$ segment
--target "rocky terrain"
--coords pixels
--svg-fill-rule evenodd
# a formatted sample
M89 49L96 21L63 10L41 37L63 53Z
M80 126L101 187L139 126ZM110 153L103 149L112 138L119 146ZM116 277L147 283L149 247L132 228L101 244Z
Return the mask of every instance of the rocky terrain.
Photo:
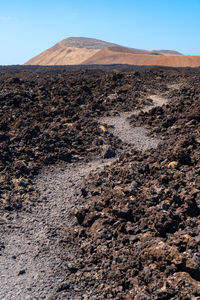
M0 279L2 284L0 294L0 299L200 299L199 221L200 207L199 191L200 187L200 159L199 110L200 82L199 69L151 68L140 68L121 66L107 67L60 68L24 67L0 68L0 139L1 143L0 156L1 187L0 230Z
M177 51L169 50L155 50L151 51L129 48L95 39L89 38L71 37L63 40L29 60L25 65L96 65L100 64L104 65L117 64L142 65L174 66L175 67L196 67L200 66L200 56L183 55Z

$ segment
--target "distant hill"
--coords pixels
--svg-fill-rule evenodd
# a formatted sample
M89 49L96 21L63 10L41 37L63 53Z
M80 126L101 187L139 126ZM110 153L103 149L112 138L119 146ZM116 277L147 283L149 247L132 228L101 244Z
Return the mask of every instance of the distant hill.
M68 65L91 64L119 64L142 65L157 65L181 67L191 66L192 67L200 66L200 56L186 56L174 50L156 50L150 51L130 48L107 42L95 39L79 37L72 37L65 39L26 62L25 65Z
M159 54L172 55L182 55L180 52L172 50L156 50L153 52L161 53Z
M165 66L184 67L189 66L193 67L200 66L200 56L192 56L176 55L168 54L170 55L162 54L158 54L158 52L140 53L140 50L136 53L129 51L127 52L117 48L109 47L101 50L96 53L91 57L90 57L83 62L83 64L89 64L87 65L96 64L119 64L142 65L156 65Z

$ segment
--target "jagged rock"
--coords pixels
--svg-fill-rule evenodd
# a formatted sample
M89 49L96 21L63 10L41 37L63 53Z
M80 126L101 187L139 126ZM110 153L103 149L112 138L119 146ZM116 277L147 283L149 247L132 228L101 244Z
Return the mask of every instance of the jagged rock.
M105 146L103 147L102 156L103 158L108 159L112 158L116 156L115 150L114 150L109 146Z
M200 165L199 136L200 82L198 69L144 68L135 70L135 67L119 66L119 71L109 69L105 66L100 69L90 69L74 70L66 68L52 69L41 68L25 70L21 67L10 70L0 67L0 95L1 105L0 140L1 144L0 155L1 210L7 210L7 218L13 210L24 208L34 200L37 206L37 196L32 186L34 178L44 166L59 163L66 168L69 164L78 163L83 160L92 162L97 159L118 157L115 163L101 170L92 172L74 196L76 201L82 203L82 207L77 208L74 213L77 220L71 228L63 228L63 224L59 228L50 228L47 235L56 242L62 237L62 245L59 249L59 254L66 269L66 277L63 284L59 283L55 298L65 298L81 291L81 297L91 290L90 299L159 299L196 297L200 296L199 273L199 207L200 203L199 178ZM158 136L163 140L156 149L150 149L143 153L135 150L132 146L125 144L110 132L110 128L99 120L104 116L116 116L123 112L139 108L144 104L150 95L166 92L171 101L167 105L134 115L129 119L132 126L147 126L151 136ZM183 86L175 90L170 90L166 85L179 81ZM68 250L64 245L70 246L73 254L68 255ZM77 173L77 181L83 180ZM1 244L1 253L5 252Z

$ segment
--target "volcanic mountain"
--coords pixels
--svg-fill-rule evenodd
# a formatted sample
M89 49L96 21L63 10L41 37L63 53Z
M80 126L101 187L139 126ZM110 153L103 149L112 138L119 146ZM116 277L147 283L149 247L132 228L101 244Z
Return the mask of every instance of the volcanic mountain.
M25 65L80 65L103 64L118 64L141 65L153 65L181 67L187 67L185 66L195 67L200 66L200 56L186 56L176 51L170 50L157 50L149 51L125 47L115 44L95 39L78 37L72 37L65 39L26 62Z

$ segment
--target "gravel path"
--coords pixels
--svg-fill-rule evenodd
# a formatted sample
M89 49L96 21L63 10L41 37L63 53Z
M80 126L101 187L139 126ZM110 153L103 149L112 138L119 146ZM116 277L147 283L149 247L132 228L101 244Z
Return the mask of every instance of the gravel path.
M78 163L60 167L52 167L48 170L44 170L37 178L35 182L36 187L41 193L40 201L33 207L31 212L27 212L11 213L8 218L1 217L0 222L0 280L1 284L0 295L0 299L6 300L43 299L48 299L55 286L58 287L62 280L66 275L60 266L61 262L60 258L59 247L56 247L60 231L66 226L73 225L75 221L71 214L74 208L82 204L77 202L77 196L81 191L81 185L83 180L92 170L96 170L105 166L113 162L113 160L106 160L104 161L94 161L91 163Z
M73 209L82 204L77 202L78 196L81 191L81 186L84 178L92 171L112 163L114 160L99 160L89 163L80 162L60 167L56 166L42 171L36 179L35 184L36 188L40 191L40 196L36 205L32 208L30 212L13 212L0 217L0 280L1 284L0 295L0 299L7 300L48 299L53 292L55 287L62 283L62 279L66 277L66 270L62 269L60 248L56 245L59 239L60 233L66 226L73 225L75 221L71 213ZM150 147L155 147L159 144L159 139L153 139L147 135L147 130L142 127L131 128L127 119L132 113L124 113L117 117L106 118L102 119L108 124L114 126L113 133L126 142L133 145L139 149L145 150ZM166 99L158 96L152 96L153 105L144 109L147 111L156 106L166 103ZM70 257L70 248L68 254ZM133 112L138 114L138 111Z
M119 116L109 117L102 118L101 121L111 126L110 130L114 135L118 137L124 142L135 147L138 150L144 151L151 148L156 148L161 140L158 138L153 138L149 136L148 135L148 131L146 128L142 127L132 127L129 122L128 119L131 115L138 115L141 110L135 110L134 112L130 112L122 113ZM142 111L147 112L151 110L153 108L167 103L168 99L164 97L162 97L158 95L154 95L149 97L153 102L153 105L148 106L143 109L142 108Z

